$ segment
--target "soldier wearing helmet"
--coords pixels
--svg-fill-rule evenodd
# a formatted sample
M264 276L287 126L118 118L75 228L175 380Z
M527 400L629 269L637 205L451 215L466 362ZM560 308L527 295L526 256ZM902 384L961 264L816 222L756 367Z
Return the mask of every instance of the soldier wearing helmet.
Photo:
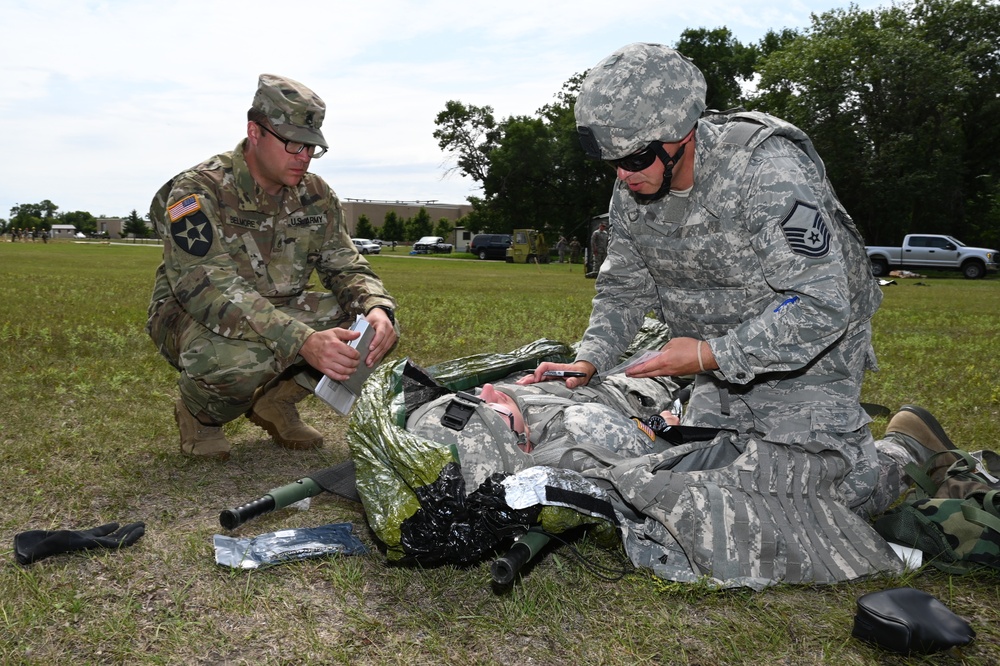
M649 44L635 44L617 52L592 69L579 94L575 108L581 144L589 157L606 161L616 168L619 177L638 200L648 202L663 198L671 189L680 190L690 187L692 176L692 154L680 164L685 154L685 147L693 138L695 125L706 107L706 81L698 68L676 51Z
M859 400L863 372L875 365L870 322L882 299L872 275L859 232L840 203L808 136L790 124L763 113L706 111L706 82L696 64L675 50L658 44L634 43L619 49L588 70L574 107L581 144L588 156L609 162L617 177L610 204L608 254L598 276L589 326L571 364L543 363L524 383L541 382L547 369L577 370L586 376L565 380L568 388L586 384L594 373L613 366L649 311L658 313L673 335L654 358L627 371L631 377L697 375L684 423L736 431L727 446L703 452L699 469L755 469L745 456L771 461L791 450L804 452L803 468L841 466L831 478L839 502L862 516L879 512L900 494L900 459L880 455ZM856 561L855 544L865 543L868 566L835 566L829 575L839 580L885 568L883 542L860 526L855 533L802 556L822 558L828 549L844 554L845 561ZM820 527L804 523L788 529L813 532ZM729 476L738 486L751 478L735 472Z

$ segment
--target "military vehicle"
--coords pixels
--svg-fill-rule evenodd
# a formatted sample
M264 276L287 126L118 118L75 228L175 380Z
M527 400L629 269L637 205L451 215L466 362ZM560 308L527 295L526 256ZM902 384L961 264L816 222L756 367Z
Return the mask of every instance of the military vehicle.
M506 262L511 263L549 263L549 247L543 234L533 229L515 229L512 234L512 243L506 252Z

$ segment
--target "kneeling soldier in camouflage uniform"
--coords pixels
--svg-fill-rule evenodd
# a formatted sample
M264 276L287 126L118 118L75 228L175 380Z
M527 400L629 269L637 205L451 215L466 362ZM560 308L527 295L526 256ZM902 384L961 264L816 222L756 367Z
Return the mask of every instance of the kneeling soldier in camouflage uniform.
M266 430L280 446L293 449L321 447L323 435L300 420L295 404L308 395L321 375L345 381L362 362L374 366L396 342L393 298L350 240L339 198L322 178L307 172L311 159L320 157L328 148L321 129L326 105L313 91L293 80L264 73L248 114L247 135L234 150L214 157L168 181L156 194L149 215L164 243L163 264L158 268L146 328L163 356L179 371L180 398L174 404L183 454L226 459L231 448L220 427L243 414ZM347 344L358 335L346 330L358 315L364 316L376 331L366 359ZM328 292L310 291L308 281L314 269Z
M588 70L574 107L581 143L588 156L608 162L618 175L610 203L608 255L598 276L591 320L572 364L542 363L528 382L541 381L547 369L575 370L586 376L565 381L569 388L585 384L591 376L615 364L649 312L655 312L673 334L656 358L628 371L634 377L697 375L684 424L724 429L712 446L673 450L586 473L616 487L623 498L653 520L633 528L636 549L650 545L650 562L662 556L654 547L679 548L698 571L719 580L758 585L774 582L832 582L899 568L889 546L861 519L884 509L900 492L900 462L924 456L904 435L915 426L910 412L893 421L894 436L876 446L859 399L864 370L875 367L871 322L881 300L860 235L826 176L825 167L805 132L765 113L706 111L706 81L699 68L677 51L657 44L630 44Z

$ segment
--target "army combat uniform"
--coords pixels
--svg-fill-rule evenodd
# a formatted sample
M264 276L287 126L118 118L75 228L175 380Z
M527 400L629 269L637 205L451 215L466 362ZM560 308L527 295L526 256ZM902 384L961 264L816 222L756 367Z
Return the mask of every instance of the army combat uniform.
M154 197L149 216L164 244L164 259L156 274L147 329L162 355L180 372L180 395L193 414L203 413L218 423L225 423L246 412L256 389L295 364L301 346L312 332L345 325L376 307L395 308L395 302L349 238L340 201L323 179L308 172L296 188L284 187L278 196L267 195L250 175L242 142L234 151L218 155L167 182ZM310 389L318 376L305 365L295 381ZM327 292L311 291L309 281L314 270Z
M671 407L678 387L670 378L628 378L623 375L612 376L602 383L569 389L561 382L544 382L532 385L514 384L520 373L493 384L494 388L512 398L519 410L529 433L533 451L526 454L519 445L519 438L507 422L484 404L470 405L475 414L458 429L446 425L442 417L456 396L450 394L431 401L416 409L407 419L407 430L435 442L454 445L458 451L467 490L473 491L496 471L509 474L540 465L581 471L592 467L606 457L617 459L630 458L664 450L668 445L647 428L637 423L638 419L655 415Z
M592 233L590 241L592 256L593 254L591 270L595 272L599 271L605 260L608 252L609 235L606 229L599 228Z
M495 389L510 396L519 408L533 444L532 461L534 465L543 465L579 471L594 464L589 455L602 456L605 450L621 457L629 458L663 450L667 444L637 421L670 409L679 387L669 378L629 378L617 373L602 382L571 389L561 382L543 382L531 385L520 385L502 382L494 385Z

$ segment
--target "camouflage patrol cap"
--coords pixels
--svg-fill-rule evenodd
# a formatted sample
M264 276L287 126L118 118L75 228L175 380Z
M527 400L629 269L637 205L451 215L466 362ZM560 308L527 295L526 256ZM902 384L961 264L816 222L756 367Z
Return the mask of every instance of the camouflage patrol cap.
M458 451L459 461L468 492L472 492L494 473L511 474L530 466L530 457L517 446L517 436L502 417L482 403L475 406L475 410L462 430L455 430L442 424L442 418L455 395L451 394L432 401L415 410L407 421L407 431L430 441L455 447Z
M575 105L575 115L581 143L590 158L608 160L618 159L643 150L652 142L678 142L686 136L706 108L707 81L693 62L675 50L658 44L633 43L618 50L590 69L582 84Z
M258 88L253 100L252 109L258 110L267 117L276 133L287 140L329 148L320 129L325 115L325 103L310 89L297 81L271 74L262 74L259 78Z

